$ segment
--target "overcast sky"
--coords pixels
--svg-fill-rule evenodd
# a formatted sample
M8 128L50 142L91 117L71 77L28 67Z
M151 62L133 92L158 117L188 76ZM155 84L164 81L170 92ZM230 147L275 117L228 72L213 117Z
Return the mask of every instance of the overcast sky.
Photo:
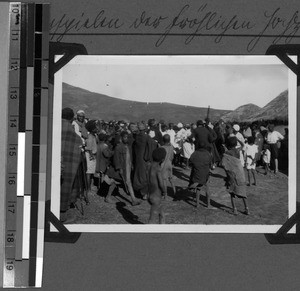
M161 64L154 62L143 63L143 61L118 64L118 62L96 62L89 60L88 64L81 64L82 61L68 64L63 69L63 82L97 93L128 100L152 102L168 102L177 104L201 107L211 106L211 108L232 110L244 104L252 103L262 107L288 88L288 68L284 65L278 64L265 64L261 65L255 64L199 64L180 62Z

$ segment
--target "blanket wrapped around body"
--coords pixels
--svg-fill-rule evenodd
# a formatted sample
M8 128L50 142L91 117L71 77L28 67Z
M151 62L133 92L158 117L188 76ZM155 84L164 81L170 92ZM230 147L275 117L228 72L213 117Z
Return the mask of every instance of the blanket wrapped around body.
M222 164L229 178L229 183L230 185L229 192L238 196L245 198L247 198L246 191L246 181L243 167L239 159L233 156L226 154L224 154L222 160Z
M63 170L61 174L61 197L60 201L61 203L60 207L61 211L65 211L68 209L70 197L76 174L81 161L81 148L82 143L81 139L75 132L73 127L69 121L62 119L62 125L61 148L61 162Z

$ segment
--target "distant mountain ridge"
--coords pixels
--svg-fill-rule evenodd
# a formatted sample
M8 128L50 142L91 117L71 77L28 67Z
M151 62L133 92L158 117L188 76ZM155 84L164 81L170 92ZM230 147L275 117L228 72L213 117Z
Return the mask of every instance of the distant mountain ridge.
M145 120L152 118L159 120L163 119L167 122L176 122L190 123L195 122L200 119L205 119L207 115L207 108L190 106L179 105L171 103L161 102L140 102L120 99L102 94L91 92L87 90L64 83L63 84L63 90L62 107L71 107L75 112L80 109L86 111L86 116L92 119L115 120L122 120L124 119L135 122ZM254 104L249 104L243 105L234 110L226 110L210 109L210 118L212 122L217 121L222 118L225 121L234 122L232 121L240 122L244 121L251 122L262 119L266 120L279 119L288 119L288 91L287 89L262 108Z

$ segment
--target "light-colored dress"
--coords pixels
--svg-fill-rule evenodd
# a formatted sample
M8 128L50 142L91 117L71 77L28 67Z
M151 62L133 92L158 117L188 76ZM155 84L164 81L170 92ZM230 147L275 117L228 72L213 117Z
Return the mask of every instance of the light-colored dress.
M186 141L183 143L182 154L183 152L183 157L189 159L190 159L190 158L192 154L195 150L195 148L194 144Z
M254 145L245 144L244 151L245 153L246 167L248 170L257 168L256 167L256 162L253 163L253 161L255 157L258 152L258 148L257 145L253 144Z
M243 153L244 149L238 141L236 148L239 150L240 154L240 159L242 166L243 168L244 166L245 162ZM245 142L245 140L243 136L240 132L238 132L235 134L233 133L228 136L232 137L235 137L244 144Z
M264 163L266 164L270 164L271 157L271 153L270 150L266 149L267 150L263 150L262 154L263 154L262 158Z
M97 147L96 138L93 134L89 133L86 142L86 146L85 151L86 149L85 155L86 153L87 170L86 173L89 174L95 174L96 170L96 159Z

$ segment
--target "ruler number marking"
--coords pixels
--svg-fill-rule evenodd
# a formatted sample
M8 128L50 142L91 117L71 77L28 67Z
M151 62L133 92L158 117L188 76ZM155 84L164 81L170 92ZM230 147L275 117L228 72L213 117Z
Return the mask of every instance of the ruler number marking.
M11 185L15 185L16 183L16 177L15 176L12 176L8 177L8 184Z
M14 268L14 262L12 261L7 261L6 264L6 269L10 271L12 271Z
M11 157L17 156L17 151L16 146L10 146L9 149L8 155Z
M7 235L6 239L7 243L12 244L14 244L15 240L15 236L14 232L8 232Z
M12 99L13 100L18 98L18 95L17 92L18 94L17 90L12 90L14 91L10 91L10 99Z
M12 61L10 67L11 70L15 71L19 69L19 62L17 61Z
M15 203L13 204L10 203L6 206L8 206L8 211L12 213L15 213Z

